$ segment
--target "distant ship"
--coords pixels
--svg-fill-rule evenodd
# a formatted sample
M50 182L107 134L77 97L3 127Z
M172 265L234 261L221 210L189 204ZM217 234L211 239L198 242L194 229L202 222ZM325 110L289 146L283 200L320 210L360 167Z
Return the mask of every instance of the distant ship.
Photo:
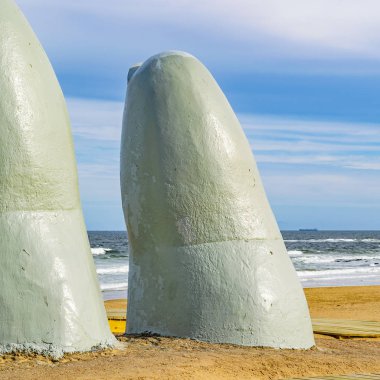
M308 229L299 229L299 231L308 232L314 231L318 231L319 230L315 228L312 228Z

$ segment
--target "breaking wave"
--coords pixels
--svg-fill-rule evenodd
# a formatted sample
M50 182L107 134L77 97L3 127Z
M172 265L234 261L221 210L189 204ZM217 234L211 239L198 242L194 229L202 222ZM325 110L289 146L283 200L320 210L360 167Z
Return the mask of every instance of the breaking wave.
M96 248L91 248L91 251L92 255L103 255L107 253L108 252L112 251L112 249L111 248L95 247Z

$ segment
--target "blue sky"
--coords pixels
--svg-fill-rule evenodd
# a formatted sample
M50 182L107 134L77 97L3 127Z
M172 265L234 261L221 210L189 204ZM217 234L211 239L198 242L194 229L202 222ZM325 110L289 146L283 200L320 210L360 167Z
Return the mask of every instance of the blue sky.
M253 149L272 208L282 229L315 228L324 229L380 229L380 3L376 0L234 0L192 0L110 0L106 2L95 0L18 0L19 5L34 29L50 58L66 97L72 122L78 165L81 195L87 226L91 230L121 230L125 228L121 207L119 184L119 146L122 114L128 67L163 50L184 50L198 57L211 71L227 96L240 120Z

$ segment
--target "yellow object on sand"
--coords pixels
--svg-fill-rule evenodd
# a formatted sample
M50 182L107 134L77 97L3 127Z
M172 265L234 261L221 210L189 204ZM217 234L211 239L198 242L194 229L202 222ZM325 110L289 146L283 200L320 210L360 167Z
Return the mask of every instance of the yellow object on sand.
M125 333L126 329L126 315L127 299L116 299L114 300L108 300L104 302L107 314L108 320L109 325L112 333L115 334L121 334Z
M122 320L112 319L109 318L108 320L111 332L114 334L124 334L126 330L126 319Z
M315 318L312 321L313 329L314 333L344 338L353 338L357 337L364 338L376 338L380 337L380 322L372 321L353 320L341 319ZM117 299L105 301L105 306L111 330L113 334L121 334L125 332L126 328L126 317L127 299Z

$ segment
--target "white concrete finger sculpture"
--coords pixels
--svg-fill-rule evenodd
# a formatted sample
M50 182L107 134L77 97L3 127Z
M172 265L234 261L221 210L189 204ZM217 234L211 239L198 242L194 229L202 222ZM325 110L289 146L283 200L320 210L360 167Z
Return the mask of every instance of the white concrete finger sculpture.
M195 57L179 52L169 52L153 56L134 72L129 81L123 124L121 155L121 182L123 206L126 219L130 246L130 265L128 295L127 333L149 332L167 336L189 337L205 341L287 348L308 348L315 345L306 301L265 194L249 144L238 121L227 100L208 70Z
M40 352L54 356L59 356L66 352L89 350L93 347L113 344L114 340L108 326L84 223L79 197L77 175L69 120L63 95L49 61L36 37L24 17L12 0L0 0L0 353L19 350Z

